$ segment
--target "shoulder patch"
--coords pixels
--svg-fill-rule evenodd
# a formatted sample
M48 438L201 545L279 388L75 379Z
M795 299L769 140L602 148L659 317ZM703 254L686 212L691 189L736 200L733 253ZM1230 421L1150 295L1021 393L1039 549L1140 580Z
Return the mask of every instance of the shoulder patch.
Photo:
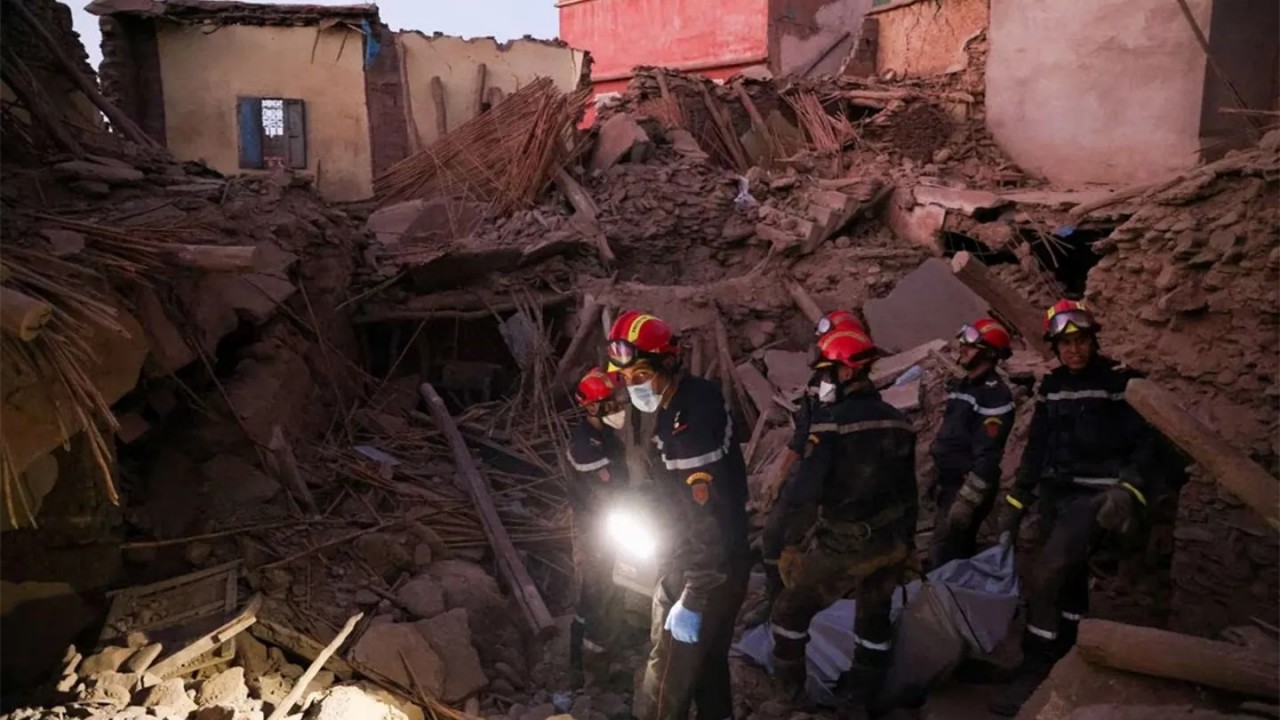
M997 437L1000 432L1001 425L1003 424L1002 420L996 416L991 416L983 420L983 424L987 434L991 437Z
M712 475L706 472L700 471L691 474L686 480L686 484L693 486L698 483L709 483L712 479Z
M699 505L704 505L710 500L710 483L706 482L701 482L692 486L692 492L694 501Z

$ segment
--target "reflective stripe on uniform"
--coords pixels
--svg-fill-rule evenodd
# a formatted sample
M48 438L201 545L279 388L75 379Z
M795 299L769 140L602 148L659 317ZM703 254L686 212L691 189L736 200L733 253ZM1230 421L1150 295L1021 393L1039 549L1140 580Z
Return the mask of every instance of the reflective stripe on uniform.
M1074 622L1078 622L1082 620L1084 616L1081 614L1073 613L1065 611L1061 611L1061 617L1066 620Z
M725 457L728 453L732 442L733 432L733 423L731 410L726 403L725 411L726 415L725 437L722 446L707 453L690 458L668 459L664 452L661 457L667 470L688 470L711 464ZM664 449L663 445L659 440L658 444L660 452Z
M1075 484L1092 487L1109 487L1114 486L1120 482L1119 478L1097 478L1075 477L1071 479Z
M566 457L573 468L580 472L590 472L604 468L610 464L609 458L605 457L595 462L589 463L580 463L573 457L571 453L566 453Z
M792 631L779 626L777 624L773 624L771 628L772 635L773 634L783 638L795 640L804 640L808 638L808 633Z
M1082 390L1078 391L1062 391L1049 393L1045 396L1048 401L1063 401L1085 399L1124 400L1124 392L1114 393L1103 390Z
M1027 631L1038 637L1048 640L1055 640L1057 637L1057 633L1052 631L1047 630L1028 624L1026 627Z
M872 650L883 651L889 651L892 647L892 640L881 643L873 642L861 637L855 636L855 641L858 645Z
M844 424L828 423L818 423L810 426L810 431L815 433L828 432L835 432L841 434L849 434L868 431L886 429L896 429L910 431L915 431L911 424L903 421L895 420L877 420L873 421L864 421Z
M974 396L967 394L953 392L948 395L948 399L961 401L967 403L977 412L982 415L989 416L999 416L1010 412L1014 410L1014 405L1011 403L997 407L987 407L980 405Z

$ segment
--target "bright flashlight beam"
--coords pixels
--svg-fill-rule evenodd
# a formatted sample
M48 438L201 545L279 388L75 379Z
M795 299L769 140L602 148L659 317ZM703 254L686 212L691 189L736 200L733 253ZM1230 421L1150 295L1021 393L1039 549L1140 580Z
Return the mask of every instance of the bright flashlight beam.
M657 541L649 527L636 515L630 512L618 510L611 513L607 519L607 529L609 537L618 548L630 555L639 559L649 559L656 553Z

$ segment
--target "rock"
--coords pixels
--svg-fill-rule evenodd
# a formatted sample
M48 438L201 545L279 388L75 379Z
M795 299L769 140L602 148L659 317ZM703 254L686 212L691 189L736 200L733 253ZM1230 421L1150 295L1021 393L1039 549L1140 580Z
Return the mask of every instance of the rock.
M917 379L902 385L894 385L882 391L882 400L903 412L910 412L920 408L921 380Z
M54 228L41 230L41 233L49 243L51 254L57 257L64 257L77 254L85 248L85 236L81 233L70 230Z
M329 689L333 684L336 678L335 673L327 670L320 670L313 678L305 689L305 693L318 692L322 692Z
M426 201L419 199L394 204L381 208L370 214L366 226L367 230L374 234L377 242L384 245L394 245L399 244L414 222L422 213Z
M197 703L201 706L222 705L234 705L248 699L249 690L245 683L244 667L233 667L219 673L205 682L200 688L196 698Z
M364 588L357 590L354 596L354 602L361 607L375 606L380 602L382 598L371 590Z
M105 684L92 687L82 694L80 700L85 703L104 704L110 705L116 708L120 708L129 704L131 695L128 689L115 684Z
M68 673L60 678L56 684L55 688L58 692L65 693L71 692L79 681L78 676L74 673Z
M142 705L149 707L162 707L173 713L187 713L195 710L197 706L187 695L182 678L170 678L151 688L142 693Z
M588 166L590 171L598 172L609 168L626 158L633 162L643 162L651 148L651 142L647 133L629 114L619 113L612 116L599 126L598 136Z
M679 128L666 129L666 135L673 148L684 157L696 160L705 160L710 157L700 146L689 131Z
M304 720L409 720L404 713L353 686L342 686L331 689L315 700L303 715Z
M123 666L128 672L135 673L141 673L146 671L156 659L162 650L162 645L158 643L153 643L138 649L126 661Z
M133 648L123 647L108 647L99 652L84 659L78 667L78 674L82 676L89 676L104 672L119 670L123 663L135 652Z
M274 669L275 665L270 659L266 646L248 633L240 633L234 638L236 661L244 667L246 676L251 677L256 677L266 674Z
M393 694L378 686L366 681L361 681L346 685L356 687L369 696L397 710L407 716L409 720L426 720L424 711L405 697Z
M206 480L205 493L213 502L216 507L227 511L264 504L276 496L280 491L279 483L240 457L224 454L217 455L200 467L200 471Z
M383 533L374 533L358 538L355 543L356 551L370 566L380 576L389 583L393 583L402 572L410 571L414 568L412 558L399 537Z
M138 182L144 179L144 174L132 166L108 165L82 160L73 160L55 165L54 169L58 172L91 182L100 182L112 185Z
M430 574L438 579L444 591L446 605L449 609L464 608L480 617L486 610L504 606L505 602L499 590L496 580L481 567L474 563L463 560L443 560L433 564L430 569Z
M910 191L900 188L895 190L884 207L886 221L895 236L902 240L924 247L934 254L940 255L942 251L941 234L947 211L939 205L914 205Z
M809 357L807 353L801 352L777 350L768 350L763 354L769 381L779 390L784 397L793 398L802 393L812 375L809 365Z
M427 568L433 563L433 553L430 544L423 542L416 545L413 554L413 561L416 568L422 570Z
M184 559L190 564L196 567L203 567L208 561L213 551L213 545L203 542L194 542L187 545L184 549Z
M549 703L544 703L531 708L526 711L520 716L518 720L548 720L555 715L555 706Z
M297 289L290 281L275 276L257 273L209 273L201 282L202 291L216 295L241 318L257 325L263 324L275 314L276 308L295 293Z
M467 610L456 608L430 619L417 622L414 626L430 644L437 656L448 660L445 667L444 690L439 694L446 702L455 703L483 688L489 683L481 665L479 657L472 643Z
M869 301L862 307L871 335L882 350L897 351L917 346L934 340L951 338L959 327L989 313L988 304L955 277L947 260L931 259L901 279L888 296Z
M218 705L200 708L193 717L192 720L237 720L237 714L235 709L231 707Z
M428 574L423 574L415 577L403 585L397 593L397 598L408 611L418 618L423 619L433 618L446 610L444 591L439 581L434 577Z
M626 701L621 695L614 693L603 693L605 694L596 695L593 700L593 711L603 713L612 720L623 716L628 717L630 710Z
M249 681L250 688L256 697L266 703L276 706L286 697L295 684L278 673L269 673L261 676L251 677Z
M573 704L569 714L574 720L590 720L593 712L593 702L591 696L584 695L577 698Z
M396 623L370 626L351 650L350 657L355 663L366 665L404 687L413 687L414 679L410 677L405 667L405 661L413 668L414 675L425 691L436 697L442 696L445 685L446 672L444 663L422 632L417 629L417 623Z
M137 673L124 673L112 671L107 671L90 676L86 684L90 687L101 687L112 685L123 689L126 694L132 694L133 690L141 682L141 675Z

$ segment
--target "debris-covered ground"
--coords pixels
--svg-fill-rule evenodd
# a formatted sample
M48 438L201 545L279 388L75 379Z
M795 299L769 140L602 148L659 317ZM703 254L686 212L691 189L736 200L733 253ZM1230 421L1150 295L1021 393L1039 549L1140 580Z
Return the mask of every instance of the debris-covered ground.
M597 358L601 325L624 308L645 307L677 326L689 371L720 380L733 406L752 473L751 507L757 528L773 502L788 412L808 374L805 352L817 311L855 307L888 353L874 376L920 430L921 551L933 529L928 450L951 375L945 339L993 305L958 278L949 258L966 251L1037 311L1065 293L1083 294L1101 309L1104 349L1161 383L1269 472L1277 467L1278 138L1131 195L1049 188L1005 159L983 125L984 38L977 38L966 71L932 79L831 78L713 83L672 71L645 68L591 131L524 155L500 152L506 186L458 159L491 140L571 127L574 98L535 83L386 174L378 185L397 199L335 208L318 199L307 177L285 173L228 178L116 133L65 122L67 109L30 86L5 113L3 288L52 308L30 339L4 334L5 426L4 678L8 717L273 718L444 718L620 720L631 716L635 678L646 654L648 601L633 596L621 642L590 662L584 689L572 689L566 633L575 596L574 525L564 492L563 437L575 414L564 387ZM1146 554L1101 568L1094 609L1099 616L1209 636L1277 613L1277 535L1236 498L1198 471L1164 495ZM1025 440L1033 382L1051 366L1023 325L1024 341L1006 367L1020 409L1004 468L1010 478ZM763 669L734 660L738 718L805 718L775 696ZM950 684L930 699L925 718L984 718L986 688ZM80 54L61 5L41 1L36 15ZM1192 707L1196 697L1134 693L1114 703ZM15 55L54 83L60 70L29 42ZM1048 703L1037 717L1068 717ZM759 576L744 609L760 601ZM1013 641L996 660L1016 659ZM541 100L558 113L529 112Z

